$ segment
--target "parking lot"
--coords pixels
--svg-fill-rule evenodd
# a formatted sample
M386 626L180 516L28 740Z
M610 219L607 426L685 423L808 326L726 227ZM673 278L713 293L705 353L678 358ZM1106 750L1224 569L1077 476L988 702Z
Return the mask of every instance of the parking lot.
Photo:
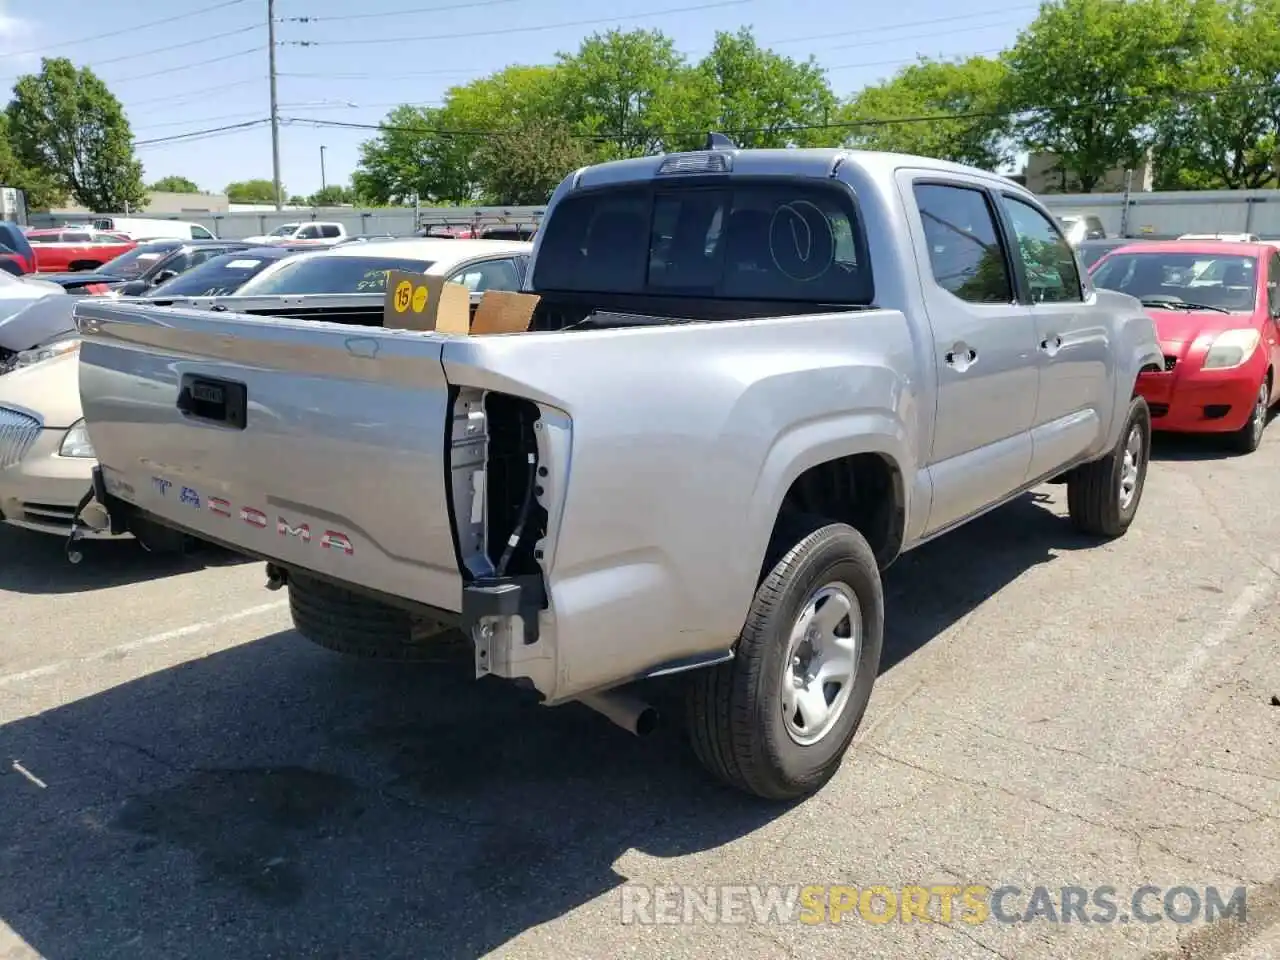
M262 566L208 553L177 564L144 555L133 544L90 544L79 568L67 564L60 541L0 529L0 958L477 957L565 957L1262 958L1280 953L1280 806L1279 697L1280 428L1254 456L1224 457L1208 442L1159 442L1137 523L1123 540L1098 547L1074 535L1065 521L1064 487L1048 487L902 559L888 574L888 642L881 681L848 763L820 795L791 809L758 803L715 786L684 751L674 726L640 741L577 706L547 710L497 681L474 684L465 668L356 663L313 647L291 632L284 594L264 591ZM875 923L622 924L620 887L624 884L982 884L1249 888L1246 923Z

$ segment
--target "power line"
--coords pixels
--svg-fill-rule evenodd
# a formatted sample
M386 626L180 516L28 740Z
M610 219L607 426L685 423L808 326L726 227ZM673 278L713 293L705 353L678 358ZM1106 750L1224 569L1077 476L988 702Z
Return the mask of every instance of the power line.
M175 50L219 40L261 29L257 24L243 27L182 42L120 56L87 64L85 66L95 69L110 64L144 58Z
M263 82L261 77L253 77L243 80L230 82L210 87L141 100L132 100L125 106L130 109L136 107L157 104L178 104L202 98L211 94L219 94L224 90Z
M944 35L949 36L960 33L973 32L1006 26L1014 21L1006 21L974 26L955 28L942 32L935 31L918 34L914 34L888 39L878 39L861 41L833 46L814 51L815 56L829 52L871 46L881 46L887 43L902 40L922 40Z
M134 141L134 147L154 146L160 144L183 141L189 142L195 140L208 138L214 135L222 135L248 129L270 123L269 118L258 118L258 119L217 127L195 130L163 137Z
M1030 114L1120 105L1155 100L1209 97L1272 89L1272 83L1259 83L1204 90L1173 90L1160 93L1106 98L1056 106L1040 106L1017 110L973 111L891 118L828 122L809 124L789 124L779 127L745 128L719 131L731 135L846 129L970 119L1018 118ZM308 118L282 118L283 123L306 123L312 126L415 133L448 137L498 137L510 135L512 131L499 129L455 129L387 124L375 124ZM706 130L650 130L647 135L668 139L703 136ZM600 133L596 134L573 134L578 139L601 141L625 139L627 135Z
M241 110L237 113L198 118L188 118L151 124L139 128L134 132L145 131L176 126L188 125L196 123L213 123L228 120L241 120L251 116L256 118L260 114L256 111L250 112Z
M1022 4L946 17L936 17L923 20L871 27L866 27L853 30L770 41L767 46L771 47L783 44L825 40L852 35L860 36L871 33L877 33L918 26L928 26L943 23L974 19L978 17L1009 13L1021 10L1038 9L1035 5ZM884 42L908 38L887 38ZM947 34L952 31L942 31Z
M423 36L321 41L284 41L290 45L306 47L344 45L400 44L453 39L463 39L514 34L581 26L591 26L646 19L675 14L742 5L754 0L719 0L713 2L614 17L534 25L530 26Z
M280 22L314 23L319 22L344 21L406 16L424 13L433 13L459 9L468 9L520 2L522 0L476 0L476 2L453 3L448 5L356 14L328 16L306 16L281 18Z
M48 50L89 42L95 42L119 36L135 34L140 31L209 13L246 2L246 0L223 0L223 2L157 20L150 21L106 33L98 33L93 36L44 44L37 48L27 50L7 52L6 56L15 57L41 53Z
M111 84L140 80L187 70L200 66L223 62L261 52L266 49L266 45L259 45L248 49L203 60L190 62L181 66L169 68L131 76L111 79Z
M327 72L305 73L288 73L282 72L276 75L281 78L328 79L365 80L392 80L434 76L459 76L474 77L478 74L473 70L451 69L443 69L393 74L383 73L331 73Z
M923 60L933 63L943 64L956 62L959 57L968 58L992 55L1003 52L1003 48L994 48L986 50L971 52L959 55L955 58L931 58L920 55L911 58L880 61L869 61L861 60L849 63L823 66L824 71L830 72L838 70L909 64L914 64Z
M280 77L329 78L353 80L394 80L409 79L424 76L435 76L445 71L424 71L407 73L389 74L279 74ZM819 64L821 68L827 71L844 69L913 64L920 60L920 55L910 57L876 61L861 60L856 62L831 66ZM1002 48L989 49L959 55L965 57L982 56L1001 52ZM460 76L479 78L487 75L463 71L456 71ZM359 106L376 106L363 104Z

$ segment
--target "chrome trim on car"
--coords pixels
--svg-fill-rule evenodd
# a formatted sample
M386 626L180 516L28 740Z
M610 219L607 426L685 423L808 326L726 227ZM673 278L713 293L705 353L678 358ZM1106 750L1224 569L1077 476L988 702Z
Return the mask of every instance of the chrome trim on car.
M0 469L6 469L20 462L42 431L42 424L39 419L19 411L5 407L0 407Z

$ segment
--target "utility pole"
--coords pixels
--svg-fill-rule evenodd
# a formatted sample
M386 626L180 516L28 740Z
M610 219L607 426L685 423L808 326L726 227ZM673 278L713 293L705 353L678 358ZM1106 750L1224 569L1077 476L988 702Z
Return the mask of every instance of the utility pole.
M275 0L267 0L270 103L270 112L272 147L274 198L276 210L281 210L282 206L279 143L279 122L277 92L276 50L275 31Z
M320 164L321 186L322 192L326 189L327 185L325 173L325 145L320 145Z

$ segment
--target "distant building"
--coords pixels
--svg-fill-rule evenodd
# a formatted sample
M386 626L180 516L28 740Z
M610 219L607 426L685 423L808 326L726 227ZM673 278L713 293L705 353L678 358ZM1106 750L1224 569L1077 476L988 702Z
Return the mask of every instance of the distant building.
M1022 174L1026 187L1036 194L1063 193L1080 193L1081 187L1078 179L1070 170L1064 169L1058 155L1051 153L1030 153ZM1130 188L1131 192L1152 192L1154 164L1150 151L1144 162L1133 169L1133 178ZM1093 193L1124 192L1126 172L1122 167L1109 172L1091 189Z
M195 219L202 215L230 212L230 205L226 196L221 194L194 194L148 191L148 199L144 209L128 211L134 215L142 217L155 216L176 219ZM77 205L69 205L47 211L54 217L83 217L96 213L125 214L123 210L103 211L93 211Z

